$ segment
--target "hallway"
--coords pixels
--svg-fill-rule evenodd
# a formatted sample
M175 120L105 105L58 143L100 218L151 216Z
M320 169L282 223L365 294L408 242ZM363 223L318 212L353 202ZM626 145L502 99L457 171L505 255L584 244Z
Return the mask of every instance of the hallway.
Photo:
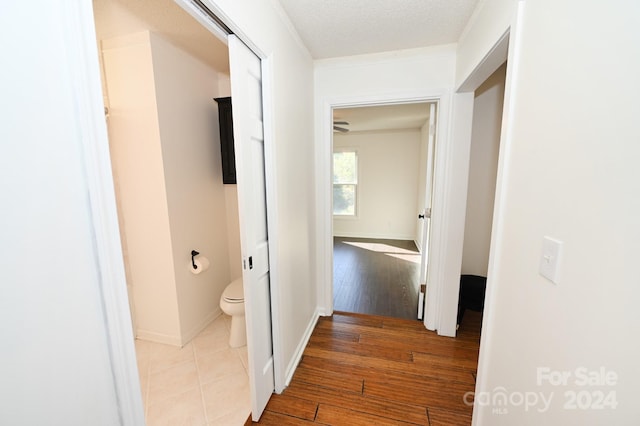
M384 317L336 312L333 316L320 318L289 387L280 395L273 394L259 424L264 425L295 425L312 424L339 425L427 425L434 426L471 424L473 396L465 394L474 391L480 337L481 315L477 312L468 312L456 338L443 337L425 329L419 322Z

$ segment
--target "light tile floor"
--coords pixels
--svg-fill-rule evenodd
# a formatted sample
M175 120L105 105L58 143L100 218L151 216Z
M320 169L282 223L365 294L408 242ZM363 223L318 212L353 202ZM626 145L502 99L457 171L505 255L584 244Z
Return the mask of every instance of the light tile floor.
M228 347L230 317L222 314L188 344L181 348L139 340L135 342L139 372L147 426L169 425L174 426L208 426L215 425L228 426L243 425L250 413L250 395L249 390L247 352L246 346L236 349Z

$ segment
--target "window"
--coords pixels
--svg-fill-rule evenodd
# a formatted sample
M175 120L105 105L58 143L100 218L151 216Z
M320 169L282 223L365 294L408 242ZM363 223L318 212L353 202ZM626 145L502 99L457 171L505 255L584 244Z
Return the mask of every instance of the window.
M356 216L357 187L358 182L357 159L357 153L354 151L342 151L333 153L333 214L344 216Z

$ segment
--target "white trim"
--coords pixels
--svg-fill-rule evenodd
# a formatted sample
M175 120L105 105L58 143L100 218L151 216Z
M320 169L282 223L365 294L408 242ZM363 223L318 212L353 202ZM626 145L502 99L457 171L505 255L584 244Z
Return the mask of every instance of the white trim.
M218 303L215 310L211 312L197 325L190 330L185 333L182 333L180 346L182 347L193 339L202 331L214 321L223 314Z
M497 70L507 59L509 40L509 30L507 30L499 39L497 43L495 44L463 83L462 82L456 92L473 92Z
M321 140L316 149L316 197L318 215L317 222L318 250L317 263L318 301L318 312L324 315L331 315L333 311L333 232L331 161L333 152L333 139L332 120L334 108L347 107L398 104L420 102L438 102L438 126L444 131L436 132L436 146L447 147L449 105L451 94L449 89L423 91L402 91L360 96L328 97L321 100L321 110L316 112L321 132ZM442 285L442 281L436 278L443 274L439 271L443 266L443 260L436 257L432 273L428 278L433 286ZM434 186L440 181L447 185L442 164L438 166L444 159L437 160L442 153L436 152L436 160ZM434 213L445 206L440 191L435 191L433 209ZM435 233L430 243L438 247L444 245L443 237L446 233ZM446 212L435 217L447 218ZM430 250L431 254L438 250ZM414 239L413 235L408 239Z
M490 355L486 342L492 341L495 320L494 307L496 303L493 279L495 272L501 268L502 241L504 241L504 219L506 207L507 184L509 180L508 160L514 140L513 131L514 126L511 118L518 99L517 88L514 83L519 76L520 53L522 49L522 24L526 6L526 1L519 1L516 14L508 31L509 37L509 43L502 122L494 204L486 289L480 348L477 371L476 390L485 389L490 367L488 359ZM480 421L477 415L472 415L472 424L475 426L479 425ZM478 413L479 407L474 403L473 414ZM489 54L496 51L492 49Z
M289 385L291 381L297 367L303 355L305 349L310 339L310 338L320 316L320 310L317 308L313 315L311 320L308 324L303 335L303 337L298 344L295 351L293 356L286 370L286 376L285 387Z
M169 345L178 347L182 347L198 335L203 330L221 315L223 314L219 306L217 308L206 316L204 320L187 332L181 335L171 335L138 328L136 331L137 335L136 338L142 340Z
M100 289L104 310L108 348L121 425L144 425L144 413L135 351L118 223L103 102L92 6L87 2L65 2L66 11L62 15L67 21L62 25L67 51L68 70L71 75L73 96L75 100L76 118L83 153L84 169L88 186L94 242L97 255L96 263L99 268Z
M298 32L289 17L289 16L283 8L281 4L278 0L269 0L271 5L278 16L287 30L292 39L293 39L300 50L308 59L313 60L313 58L307 47L302 40Z
M142 340L157 343L164 344L177 347L183 347L181 337L177 335L170 335L147 330L138 328L136 332L137 336L135 337L139 340Z
M456 52L457 46L456 42L442 45L404 49L375 53L371 53L339 57L318 59L314 61L316 70L328 67L334 69L343 69L362 66L363 62L379 64L393 64L401 67L415 65L415 56L427 56L433 58L450 56Z
M284 355L282 322L280 316L281 311L280 298L278 251L279 241L277 229L278 217L277 201L278 197L276 172L277 168L276 157L275 130L273 113L274 109L274 83L273 56L269 56L261 60L262 72L263 122L265 177L265 183L267 210L267 230L269 237L270 285L273 357L274 367L274 384L276 393L281 393L286 386L286 369L284 365L285 359Z
M411 241L415 243L415 237L413 234L409 235L405 234L394 234L376 233L344 232L334 232L333 236L337 237L352 238L364 238L379 239L398 240L402 240Z
M427 285L425 325L428 329L436 329L439 335L455 337L460 273L461 269L466 209L469 157L473 111L474 93L458 93L453 96L450 108L451 121L446 128L441 122L440 129L447 129L448 135L443 142L439 136L435 157L434 202L432 212L432 229L434 234L429 247L430 262L435 255L436 260L428 272ZM446 153L437 152L444 148Z
M351 216L349 215L338 215L334 214L333 216L334 220L345 221L356 221L360 220L360 219L357 214L357 205L356 207L356 214ZM358 204L358 200L356 200L356 205ZM332 212L333 210L333 201L332 203ZM352 235L346 235L349 236L354 236ZM338 234L333 234L336 235Z

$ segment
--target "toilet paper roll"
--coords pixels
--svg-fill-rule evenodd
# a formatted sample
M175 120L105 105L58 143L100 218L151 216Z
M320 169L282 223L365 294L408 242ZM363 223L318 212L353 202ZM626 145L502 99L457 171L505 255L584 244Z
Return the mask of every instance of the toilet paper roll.
M198 256L195 256L194 261L196 268L194 268L191 261L190 260L188 266L190 271L194 274L199 274L205 271L209 268L210 263L208 259L205 257L200 255L196 255Z

